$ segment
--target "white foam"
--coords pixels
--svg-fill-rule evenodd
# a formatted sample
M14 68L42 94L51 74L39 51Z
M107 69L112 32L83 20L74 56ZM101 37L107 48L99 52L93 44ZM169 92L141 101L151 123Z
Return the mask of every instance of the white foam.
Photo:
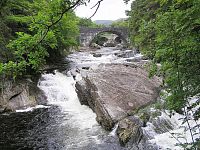
M116 132L119 124L117 124L119 123L115 124L114 128L112 130L109 135L112 136L116 136Z
M65 113L70 114L71 118L70 118L72 126L75 126L84 129L88 128L92 128L95 125L97 125L96 119L96 114L88 107L80 104L79 100L78 99L77 94L75 90L75 82L72 76L68 77L65 75L59 72L55 72L55 74L46 74L42 75L43 80L39 82L38 87L43 90L45 94L47 97L48 104L60 106L61 110ZM64 126L65 122L63 122Z
M15 111L18 112L24 112L33 111L34 109L45 108L49 108L51 106L38 105L34 107L29 107L25 109L17 110Z
M168 132L161 134L157 134L154 129L156 128L150 123L147 123L147 127L143 128L145 133L151 137L150 142L157 145L163 149L177 150L181 150L185 149L179 144L190 143L192 143L192 139L189 128L187 122L183 122L183 118L186 116L176 113L174 113L170 118L169 115L169 111L165 111L167 112L162 112L161 118L165 119L170 121L174 127L174 129ZM188 120L189 124L191 128L197 126L195 125L200 124L200 119L195 122L194 118L190 120ZM200 132L198 128L195 128L197 129L192 131L192 132L194 139L196 139L200 138Z
M118 63L123 63L127 62L127 60L136 58L138 59L142 57L144 55L138 54L135 55L135 56L127 58L121 58L116 56L115 54L120 54L121 50L115 50L111 48L103 48L94 52L77 52L72 54L68 56L68 59L72 61L77 65L81 66L85 66L94 68L100 64ZM101 57L95 57L94 58L93 53L99 54L103 54L102 55ZM122 52L130 52L133 50L125 50Z

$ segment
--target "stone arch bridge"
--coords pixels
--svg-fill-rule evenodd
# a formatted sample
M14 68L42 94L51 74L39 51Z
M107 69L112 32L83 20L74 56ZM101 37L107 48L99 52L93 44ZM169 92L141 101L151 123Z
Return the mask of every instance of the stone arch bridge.
M128 32L128 28L118 27L109 27L97 28L93 28L81 27L80 30L80 38L79 36L80 45L85 47L89 47L92 41L97 35L101 33L106 32L112 33L117 35L121 38L123 42L128 44L129 39Z

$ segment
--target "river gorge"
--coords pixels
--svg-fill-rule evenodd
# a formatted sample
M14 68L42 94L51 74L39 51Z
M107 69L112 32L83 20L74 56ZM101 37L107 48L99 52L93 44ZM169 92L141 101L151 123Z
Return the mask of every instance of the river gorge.
M24 109L17 109L16 112L8 113L2 113L0 116L0 149L3 150L84 150L139 150L175 149L183 149L175 146L176 142L172 137L170 140L170 135L165 134L181 125L177 117L171 118L166 114L148 106L156 102L158 95L156 88L159 92L159 86L161 82L159 78L151 79L151 81L145 76L149 76L141 69L149 60L143 60L142 55L136 53L132 50L121 50L117 48L102 48L98 50L74 52L67 57L66 61L70 62L63 71L54 70L53 72L42 74L37 85L44 95L42 99L45 99L46 103L39 104L34 107L28 107ZM141 108L147 109L147 115L143 112L137 114L143 117L133 117L134 112L133 108L137 110ZM93 98L94 90L97 94L97 97L104 100L93 103L94 99L90 99L87 94ZM90 92L84 93L83 89L95 85L94 89L86 89ZM134 74L127 71L131 69L137 73ZM116 101L108 99L115 96ZM134 85L137 79L138 84ZM130 98L135 100L130 102ZM163 146L163 142L168 144ZM129 90L133 88L137 90ZM105 109L106 113L102 111ZM135 65L139 66L138 69ZM110 77L108 80L106 77Z

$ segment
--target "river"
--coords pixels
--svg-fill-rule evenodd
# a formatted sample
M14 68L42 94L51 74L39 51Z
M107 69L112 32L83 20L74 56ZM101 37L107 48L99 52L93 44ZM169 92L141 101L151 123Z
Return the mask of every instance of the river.
M55 70L50 73L43 73L38 83L38 87L43 91L46 97L47 104L25 109L26 110L18 110L12 113L5 113L0 115L0 150L127 150L127 148L121 147L115 132L117 128L115 128L110 132L104 130L96 121L96 114L88 107L80 104L75 87L75 82L81 79L79 72L80 69L96 68L99 65L103 63L128 63L133 60L137 62L141 59L141 54L134 54L134 52L130 50L123 50L123 51L112 48L103 48L97 51L93 51L75 52L69 55L66 59L70 63L68 67L64 68L64 71ZM189 127L182 120L184 116L176 113L172 116L165 111L161 111L161 116L152 119L152 121L147 123L146 127L143 127L143 133L147 140L148 141L141 146L147 147L140 149L151 150L164 149L179 150L185 149L179 144L181 143L192 142L189 130L184 131ZM197 121L189 120L191 127L195 127L198 124L200 124L200 119ZM193 131L196 139L200 138L200 133L198 129ZM194 97L191 101L194 103L200 99ZM152 112L157 111L153 108L149 108ZM172 129L168 130L169 124ZM198 105L195 109L200 109Z
M25 110L18 110L14 113L0 115L0 150L76 150L122 150L126 148L121 147L115 134L115 129L111 132L106 131L99 126L95 119L96 117L95 113L88 107L80 104L75 88L76 81L81 77L77 73L76 79L69 73L56 71L53 73L44 73L38 83L38 87L43 90L47 98L47 105L39 105L34 108L28 108ZM101 57L94 57L94 54L90 52L76 52L72 54L67 58L70 62L70 69L73 69L81 67L98 67L99 64L104 63L122 63L133 58L139 58L140 54L133 57L133 52L129 50L125 51L127 52L123 57L125 58L115 56L120 51L109 48L104 48L94 53L101 53Z

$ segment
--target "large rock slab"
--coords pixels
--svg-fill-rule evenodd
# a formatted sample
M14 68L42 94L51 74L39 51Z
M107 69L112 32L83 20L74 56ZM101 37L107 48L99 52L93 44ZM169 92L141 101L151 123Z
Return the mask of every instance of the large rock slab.
M144 69L136 65L114 64L103 64L95 69L91 69L84 74L86 74L81 81L76 82L76 86L77 92L81 103L87 105L95 112L97 116L97 120L105 129L110 130L112 129L115 123L129 115L130 113L155 101L159 95L160 86L161 82L158 77L154 77L150 79L148 76L148 72Z

